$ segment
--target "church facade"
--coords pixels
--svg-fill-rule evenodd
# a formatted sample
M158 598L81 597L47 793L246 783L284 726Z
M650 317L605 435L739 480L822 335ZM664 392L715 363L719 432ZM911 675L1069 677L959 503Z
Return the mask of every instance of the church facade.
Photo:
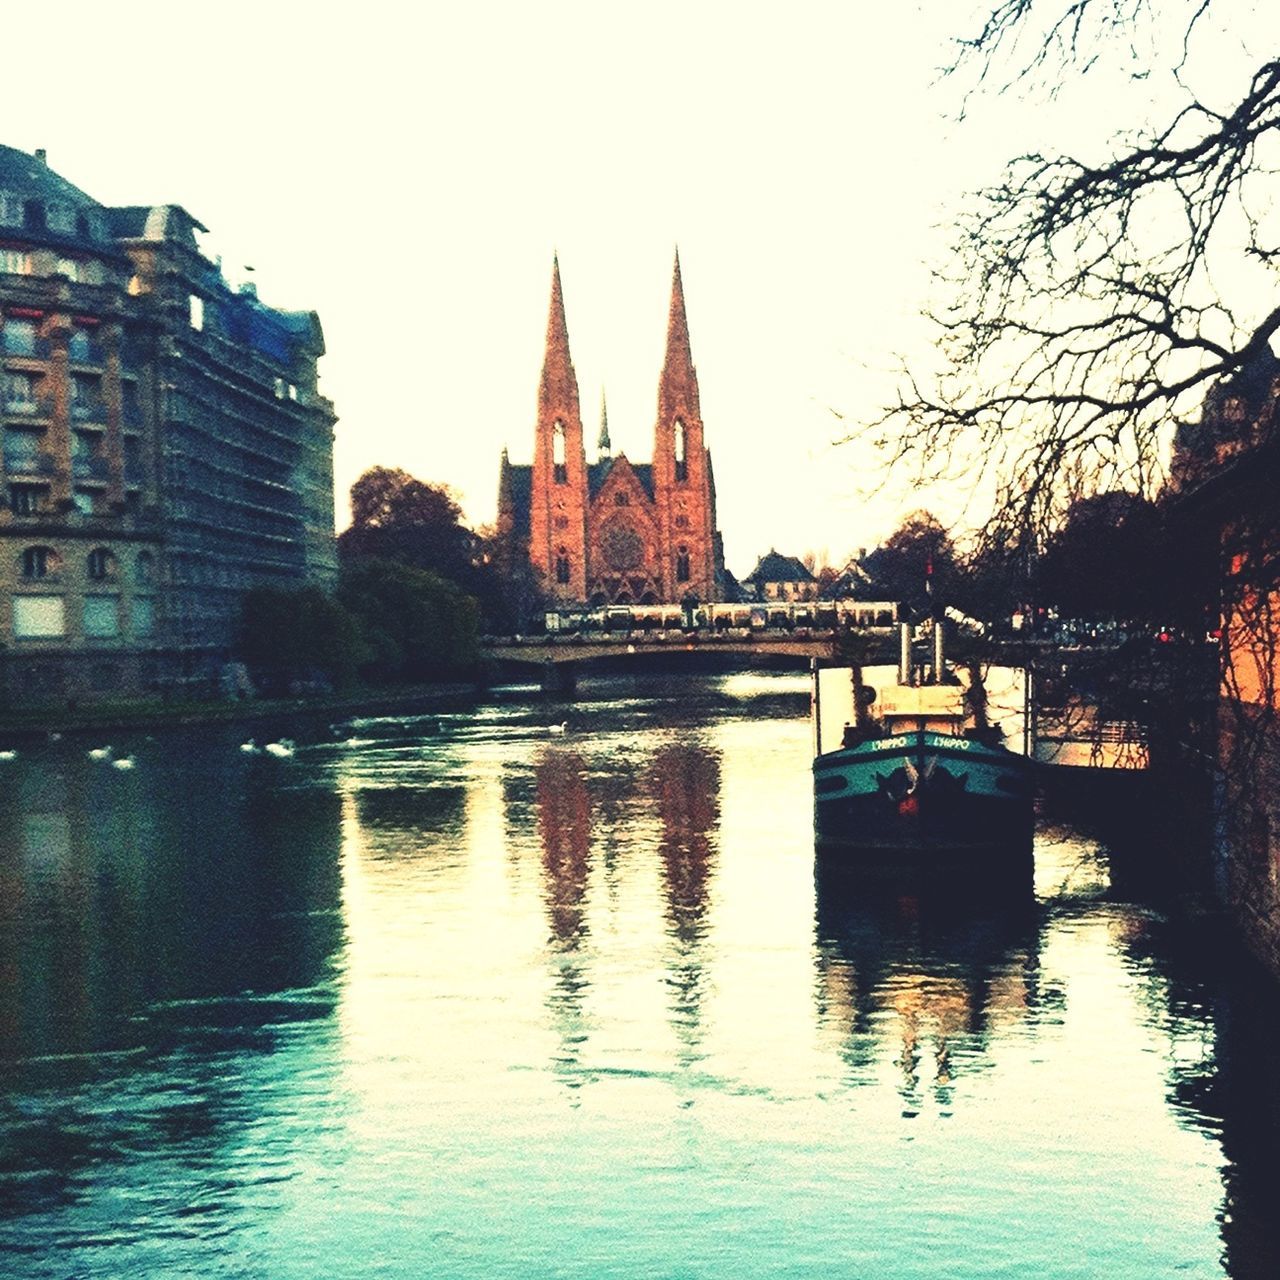
M595 462L587 463L577 380L570 353L558 261L554 265L545 354L539 389L532 465L512 464L504 450L500 469L498 533L528 559L548 602L559 605L706 602L723 598L723 551L716 523L715 490L710 452L705 447L696 371L692 359L678 256L674 268L665 357L660 377L652 462L640 463L612 454L604 405Z

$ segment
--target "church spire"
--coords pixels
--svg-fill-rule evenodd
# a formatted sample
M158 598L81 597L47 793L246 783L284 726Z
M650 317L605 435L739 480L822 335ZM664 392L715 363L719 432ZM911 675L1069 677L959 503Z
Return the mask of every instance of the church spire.
M678 252L677 248L675 256L666 348L659 390L659 421L668 421L681 414L700 417L697 377L692 358Z
M539 420L568 416L576 418L579 412L578 387L569 347L561 281L557 255L553 259L552 287L546 337L546 343L539 395Z
M604 389L602 387L601 402L601 422L597 445L598 458L605 459L611 457L611 443L608 426L607 407Z

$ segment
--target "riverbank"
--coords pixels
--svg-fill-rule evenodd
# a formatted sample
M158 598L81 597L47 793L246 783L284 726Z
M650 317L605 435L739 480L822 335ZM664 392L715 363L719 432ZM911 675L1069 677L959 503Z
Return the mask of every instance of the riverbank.
M19 741L53 732L73 732L81 730L126 730L211 723L253 723L300 716L343 717L408 713L433 710L445 705L472 700L479 696L478 686L471 682L407 687L393 691L375 690L353 693L288 698L205 701L150 700L38 709L0 710L0 738Z

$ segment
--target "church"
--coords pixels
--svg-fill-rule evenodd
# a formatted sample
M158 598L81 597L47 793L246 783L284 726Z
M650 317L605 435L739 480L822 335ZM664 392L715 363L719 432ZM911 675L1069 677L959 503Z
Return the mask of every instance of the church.
M531 466L511 463L504 449L499 480L498 532L507 542L523 546L547 600L564 605L705 602L723 599L723 550L716 524L715 489L710 452L705 448L697 377L691 353L678 255L675 261L664 362L659 381L653 456L651 463L632 462L623 454L612 455L604 405L595 462L587 463L577 380L570 353L558 259L553 265L550 307Z

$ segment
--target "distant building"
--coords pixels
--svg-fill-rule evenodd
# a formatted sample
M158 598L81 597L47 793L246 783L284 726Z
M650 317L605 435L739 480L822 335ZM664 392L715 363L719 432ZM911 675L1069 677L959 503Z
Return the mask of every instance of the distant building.
M526 553L543 592L553 602L568 604L678 603L692 596L703 602L723 599L723 551L716 523L715 487L710 454L704 444L697 375L692 359L678 257L674 272L664 365L660 376L653 462L633 463L622 454L613 455L604 406L595 463L586 463L577 379L570 355L558 261L553 267L551 303L531 465L511 464L504 450L500 467L498 533Z
M179 206L104 207L50 169L44 157L0 146L0 400L4 505L0 513L0 633L4 691L10 700L75 699L210 683L227 661L244 589L256 584L329 586L336 579L332 470L333 407L317 390L317 360L325 349L317 316L267 308L247 287L236 293L197 246L198 222Z
M769 601L799 601L816 599L818 594L818 582L812 572L797 558L781 554L771 549L766 555L762 556L753 570L741 583L747 598Z

